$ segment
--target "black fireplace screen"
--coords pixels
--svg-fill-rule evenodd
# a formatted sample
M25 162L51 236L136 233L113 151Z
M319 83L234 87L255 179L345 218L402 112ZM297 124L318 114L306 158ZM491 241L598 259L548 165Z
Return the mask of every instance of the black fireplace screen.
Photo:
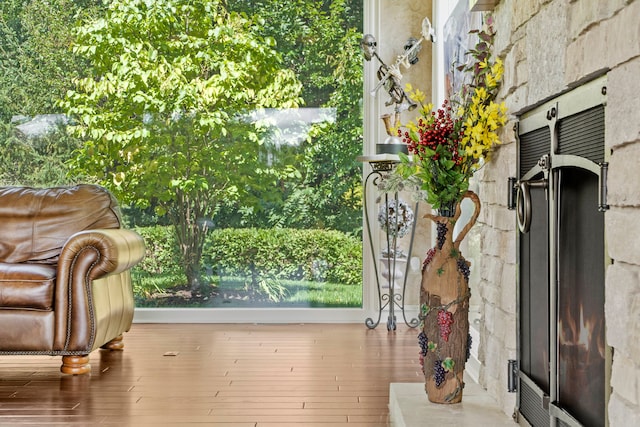
M546 113L547 123L520 133L518 155L520 193L517 200L522 201L525 193L530 207L530 226L522 228L519 237L519 352L520 385L517 410L535 427L551 425L555 417L558 426L604 426L606 418L606 378L607 352L605 343L604 308L605 247L604 242L604 214L599 210L600 170L598 165L604 161L604 105L595 105L563 117L558 117L558 103ZM539 117L531 122L541 123ZM523 191L522 182L528 183Z
M550 354L549 341L549 252L547 202L544 189L531 188L532 217L530 231L522 235L520 244L521 250L521 259L527 261L521 263L520 319L520 336L522 344L520 351L520 369L528 375L545 393L549 395L549 358Z

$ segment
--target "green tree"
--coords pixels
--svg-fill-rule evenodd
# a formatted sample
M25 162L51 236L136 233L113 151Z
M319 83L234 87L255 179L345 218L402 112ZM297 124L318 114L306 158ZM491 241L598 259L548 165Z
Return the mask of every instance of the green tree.
M228 0L229 8L251 14L258 14L265 22L263 32L266 36L273 37L277 42L278 51L282 53L285 66L295 72L299 80L304 83L302 94L306 107L322 107L329 99L337 87L333 78L334 64L329 60L342 50L345 35L351 30L362 33L363 0ZM361 57L358 53L357 60Z
M68 168L66 163L74 150L78 148L78 140L66 134L64 128L59 128L39 137L26 137L17 132L14 126L10 124L0 124L0 181L0 185L52 186L59 185L66 185L74 183L75 179L68 176Z
M288 68L292 69L304 84L302 95L306 106L332 108L336 114L336 122L318 125L313 131L311 137L298 148L295 157L289 151L279 150L278 155L290 155L294 160L286 163L296 165L297 171L280 179L281 199L263 207L269 220L268 225L284 227L309 228L332 228L351 233L361 229L361 182L362 166L355 158L362 153L362 57L359 44L362 34L362 0L229 0L229 8L255 13L265 19L264 34L274 38Z
M70 28L82 17L99 13L101 0L5 0L0 3L0 123L0 181L1 185L18 185L47 186L74 183L74 178L68 177L66 163L80 142L66 134L63 129L57 129L39 137L28 137L21 134L8 120L15 115L34 116L40 114L62 112L56 103L73 84L72 80L87 69L87 63L71 53L73 38Z
M166 212L174 226L187 279L194 291L201 286L200 263L204 238L216 209L224 201L232 200L245 193L261 175L256 173L260 138L259 133L246 118L249 111L264 107L296 107L299 102L300 85L292 72L281 67L281 57L275 52L273 39L259 35L260 21L235 12L228 12L220 0L114 0L109 5L105 16L78 28L75 52L92 62L91 75L77 82L77 88L69 92L63 105L77 121L75 132L88 140L73 163L74 170L98 177L124 201L143 207L156 203L161 214Z
M72 80L83 74L87 67L86 61L74 56L71 50L73 36L70 30L77 20L99 13L101 0L3 0L0 4L0 119L7 120L17 114L32 116L37 114L62 112L56 104L73 85Z
M363 72L359 44L362 35L353 28L344 33L340 41L341 49L327 60L335 68L331 75L335 88L325 106L334 108L336 112L336 121L317 125L313 132L314 137L305 145L304 170L304 181L293 189L294 194L302 192L308 193L307 202L310 218L323 218L324 226L346 232L355 232L362 229L362 164L355 159L362 153L362 84ZM288 204L287 209L296 207ZM296 197L290 199L295 201Z

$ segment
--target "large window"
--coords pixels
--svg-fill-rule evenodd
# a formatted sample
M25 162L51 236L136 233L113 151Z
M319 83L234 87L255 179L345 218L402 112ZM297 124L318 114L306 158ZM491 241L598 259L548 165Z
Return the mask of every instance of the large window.
M1 185L59 186L82 181L99 182L113 191L121 202L126 223L146 237L148 256L134 272L136 300L142 317L151 320L155 308L165 309L162 320L182 309L193 307L215 322L221 311L228 321L260 320L244 313L234 320L232 309L327 309L335 321L335 308L362 309L362 165L355 160L362 151L362 63L359 46L362 30L362 2L350 0L324 1L225 1L185 0L142 2L115 0L105 7L100 0L9 0L0 4L0 103Z

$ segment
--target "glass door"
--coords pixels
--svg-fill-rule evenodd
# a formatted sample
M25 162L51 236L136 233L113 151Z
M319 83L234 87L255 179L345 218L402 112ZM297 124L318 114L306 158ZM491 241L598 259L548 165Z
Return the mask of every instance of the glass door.
M145 197L130 196L131 203L121 203L126 223L144 236L148 250L145 260L135 269L136 321L180 322L359 321L366 319L362 281L362 164L355 159L363 152L363 74L360 41L363 32L364 4L359 0L308 2L231 0L214 4L204 1L110 2L110 7L99 0L5 1L0 6L0 37L4 42L0 60L7 68L0 77L0 185L56 186L88 181L121 187L132 182L150 190ZM60 106L65 94L80 90L74 83L80 75L118 87L110 94L132 93L104 116L124 118L80 136L70 136L66 132L68 108ZM101 173L67 175L69 162L80 165L89 163L73 159L77 149L93 146L86 156L91 160L104 155ZM240 104L217 116L227 105L211 107L212 99L248 83ZM277 85L289 95L262 93L258 82L291 82L293 74L297 83ZM258 97L274 99L273 108L248 109ZM75 56L76 34L84 34L84 46L78 50L97 55ZM298 99L299 108L285 108L275 99ZM111 97L96 95L100 105L75 110L98 111ZM204 190L184 203L184 195L194 186ZM229 83L207 91L200 89L219 79ZM88 25L80 32L74 27L105 18L99 25ZM118 34L121 44L107 43L112 34ZM123 141L142 141L134 150ZM247 70L272 70L247 76ZM127 11L126 19L118 19L117 11ZM135 166L121 173L118 168L131 164ZM247 132L249 121L260 125ZM109 55L122 44L123 53ZM205 117L198 115L208 109L214 112ZM140 128L128 128L129 120ZM136 156L150 154L142 162ZM235 27L224 26L232 19Z

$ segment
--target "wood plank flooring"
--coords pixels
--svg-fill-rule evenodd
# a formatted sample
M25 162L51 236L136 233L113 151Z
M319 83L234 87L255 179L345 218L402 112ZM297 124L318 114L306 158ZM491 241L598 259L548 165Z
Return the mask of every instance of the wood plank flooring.
M276 325L234 324L134 324L130 332L124 335L124 352L96 351L91 354L91 376L65 376L59 372L60 357L0 356L0 426L34 425L41 426L142 426L295 427L379 427L388 425L389 383L394 382L422 382L422 375L418 360L417 331L400 325L396 332L388 332L384 324L371 331L363 324L306 324Z

